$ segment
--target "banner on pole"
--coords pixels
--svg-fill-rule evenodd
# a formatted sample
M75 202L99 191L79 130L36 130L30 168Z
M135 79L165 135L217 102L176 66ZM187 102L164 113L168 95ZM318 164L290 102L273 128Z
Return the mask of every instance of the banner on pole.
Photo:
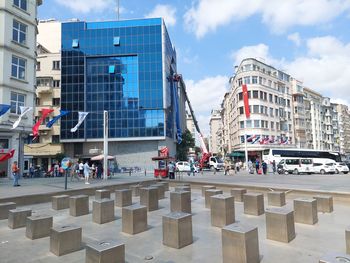
M30 107L20 106L20 109L21 113L17 120L13 123L13 125L12 129L16 129L21 121L23 116L28 112L33 109L31 108L33 107Z
M75 127L71 128L70 132L71 131L73 133L77 131L77 130L84 121L85 119L89 113L90 112L78 112L79 116L78 114L78 122Z

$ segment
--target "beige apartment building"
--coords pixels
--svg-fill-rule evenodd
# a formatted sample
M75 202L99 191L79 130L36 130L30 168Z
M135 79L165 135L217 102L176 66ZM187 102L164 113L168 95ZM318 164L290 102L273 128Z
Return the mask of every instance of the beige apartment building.
M340 152L343 154L350 154L350 112L348 106L340 104L336 105L336 106L338 114L339 134L339 144Z
M35 80L36 46L37 24L37 7L42 4L42 0L5 0L0 2L0 68L1 72L0 77L0 104L12 105L10 110L0 118L0 140L1 154L5 154L12 149L16 150L13 158L0 163L0 177L9 177L11 162L17 161L22 173L27 173L29 166L29 160L25 159L23 151L25 141L31 132L33 124L33 109L25 115L17 128L13 130L11 129L13 124L18 118L21 112L19 107L34 107L36 81Z
M210 152L214 155L216 155L221 152L221 144L220 144L222 133L222 126L221 111L219 110L212 110L210 119L209 124L210 128L209 143L209 152Z
M58 121L50 128L46 127L47 122L55 116L59 115L60 111L61 79L61 61L60 46L61 26L60 22L50 20L46 21L40 21L38 27L39 32L38 36L37 53L38 54L36 68L36 80L37 84L35 105L36 103L35 114L35 120L41 117L41 110L44 108L50 108L55 110L43 122L39 129L39 137L34 141L24 146L25 154L32 157L32 161L35 166L39 165L45 170L49 170L52 164L56 162L56 155L63 152L63 148L60 142L60 121Z

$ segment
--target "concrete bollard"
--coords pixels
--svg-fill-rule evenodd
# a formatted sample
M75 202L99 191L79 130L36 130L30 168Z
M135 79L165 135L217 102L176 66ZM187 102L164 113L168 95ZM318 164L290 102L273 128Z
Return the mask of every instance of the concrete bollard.
M212 189L216 189L216 187L211 185L206 185L202 186L202 196L205 197L205 194L206 190Z
M89 197L86 195L78 195L74 196L71 196L69 199L69 207L70 215L75 217L84 215L89 214Z
M98 200L107 199L105 198L110 199L110 190L104 189L98 189L100 190L96 190L95 193L95 199Z
M308 224L312 225L318 222L317 207L317 203L316 199L298 198L299 199L294 199L294 212L295 222L298 223Z
M188 191L176 191L174 192L170 192L170 211L173 212L180 211L186 213L191 213L191 193Z
M139 185L131 185L130 188L132 192L132 195L135 196L140 196L140 190L141 186Z
M69 195L59 195L57 196L52 196L52 209L56 210L60 210L69 208Z
M146 231L148 226L147 219L147 207L142 205L136 204L135 205L124 207L122 209L122 231L131 235Z
M350 226L349 226L345 229L345 233L346 249L346 253L349 254L350 254Z
M265 210L266 218L266 229L267 239L288 243L295 238L295 231L294 214L293 210L286 208L269 208Z
M258 216L264 214L264 198L263 194L255 193L247 193L243 195L244 209L244 213L246 214Z
M249 226L236 223L222 228L222 245L223 263L231 263L233 262L238 263L256 263L260 262L259 250L258 231L257 227Z
M17 209L16 208L16 203L12 202L6 202L4 203L0 203L0 220L7 219L8 219L9 214L9 210Z
M148 211L153 211L158 209L158 189L153 187L149 187L147 188L140 188L140 204L146 206Z
M122 189L120 190L116 190L115 193L115 206L120 207L128 206L132 205L132 191L128 189Z
M164 187L165 191L169 191L169 183L167 182L162 181L157 183L160 184L164 185Z
M205 207L210 209L211 205L210 207L210 201L211 201L210 197L214 195L223 194L223 191L218 189L209 189L205 191Z
M161 200L159 199L164 199L165 197L165 189L164 185L160 184L153 184L155 185L151 185L151 187L154 187L158 189L158 199Z
M162 220L163 234L163 244L170 247L175 248L180 248L184 247L193 243L192 228L192 215L187 213L179 212L171 212L170 214L164 215Z
M50 242L50 252L51 252L57 256L59 256L67 254L81 249L82 235L82 228L74 225L69 225L65 226L54 227L51 229Z
M232 188L231 190L231 194L234 198L235 201L239 202L243 202L243 196L246 192L247 194L247 190L243 188Z
M281 207L286 205L285 194L284 192L276 191L270 191L272 192L267 192L268 201L268 205L270 206L274 206Z
M40 215L36 216L33 216L27 217L26 226L26 237L30 239L36 239L50 236L51 230L53 223L53 217L51 216Z
M27 218L28 217L32 215L32 210L30 209L22 209L19 208L15 209L9 210L8 219L8 224L9 228L14 229L20 228L26 226L26 222Z
M324 196L318 195L313 197L317 202L317 210L318 212L329 213L333 212L333 197L331 196Z
M102 241L98 241L92 242L86 245L86 250L85 263L125 263L125 244L112 240L104 240Z
M176 191L187 191L191 192L191 188L188 186L177 186L173 189Z
M337 263L346 262L350 262L350 255L339 253L338 253L331 252L321 257L321 260L320 258L319 263Z
M221 227L231 224L235 222L235 210L234 197L232 196L227 196L220 194L219 195L215 195L210 197L211 199L211 222L212 226Z
M101 200L95 200L93 201L92 218L93 222L100 224L108 223L109 222L114 221L115 217L114 212L114 201L110 199L103 199Z

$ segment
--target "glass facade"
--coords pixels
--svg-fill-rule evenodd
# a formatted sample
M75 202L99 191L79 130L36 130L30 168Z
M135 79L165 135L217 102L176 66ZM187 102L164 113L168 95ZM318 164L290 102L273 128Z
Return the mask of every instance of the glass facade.
M168 137L173 138L174 133L175 105L176 99L173 91L175 87L172 76L176 71L176 55L162 19L158 18L134 20L103 22L74 22L62 23L62 52L61 109L73 112L61 119L61 140L88 139L103 139L103 110L107 110L109 114L109 137L119 139L145 137ZM90 113L77 132L71 134L70 130L77 123L78 111L85 111ZM162 50L162 41L163 37L165 42L164 54Z

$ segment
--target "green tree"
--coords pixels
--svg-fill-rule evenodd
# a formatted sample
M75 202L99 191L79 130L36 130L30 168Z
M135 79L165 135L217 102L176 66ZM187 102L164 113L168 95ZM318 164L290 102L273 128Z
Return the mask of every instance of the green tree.
M192 136L191 132L187 129L186 129L184 133L182 135L182 140L181 144L177 144L176 151L176 156L177 160L187 160L187 156L188 154L189 148L193 148L195 145L195 140Z

